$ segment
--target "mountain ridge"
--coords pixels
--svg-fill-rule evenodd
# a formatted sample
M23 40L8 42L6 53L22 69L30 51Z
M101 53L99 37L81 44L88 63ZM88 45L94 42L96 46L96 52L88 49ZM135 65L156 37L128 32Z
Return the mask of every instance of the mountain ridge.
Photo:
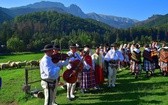
M92 17L92 14L88 13L87 14L83 12L81 8L75 4L71 4L70 6L66 7L65 6L65 5L59 2L43 1L39 2L37 2L33 4L31 4L24 6L8 8L14 15L15 16L23 15L29 13L43 11L50 11L48 10L56 11L62 13L69 13L75 16L82 18L90 18L95 20L100 21L109 25L113 27L120 28L127 28L132 26L139 20L134 21L134 19L131 19L127 18L127 20L123 17L118 17L114 16L114 17L111 15L103 15L103 16L99 14L95 13L100 17L95 18L94 13ZM116 20L113 19L115 18ZM116 19L117 18L119 19Z

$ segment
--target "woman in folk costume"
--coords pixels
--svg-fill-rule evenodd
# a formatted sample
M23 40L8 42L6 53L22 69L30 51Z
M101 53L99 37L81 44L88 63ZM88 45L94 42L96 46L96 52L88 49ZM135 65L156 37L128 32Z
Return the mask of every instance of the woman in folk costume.
M131 54L130 47L131 47L130 44L127 44L126 51L126 58L125 56L126 60L125 59L126 62L126 66L130 67Z
M146 77L149 77L149 71L150 71L152 76L153 72L153 67L151 54L151 50L149 46L150 45L145 45L145 48L143 52L143 59L144 57L143 61L143 65L144 69L146 72Z
M124 46L125 45L121 44L120 45L118 49L118 52L119 50L122 54L124 58L124 49L125 51ZM123 66L124 66L124 63L125 62L120 62L119 60L118 65L118 69L121 70L122 70ZM123 63L122 65L121 63L122 63Z
M133 62L131 58L133 51L134 47L135 49L135 44L131 44L130 49L130 70L131 74L135 74L134 73L133 69L131 69L133 65Z
M156 43L155 41L151 43L151 56L153 60L153 69L158 69L159 68L158 61L158 48L157 41Z
M89 56L90 49L89 51L89 47L84 47L83 52L83 56L82 60L83 58L84 67L81 73L80 82L80 86L82 94L83 93L87 91L91 88L94 88L96 86L95 79L95 74L94 73L92 59L90 55Z
M164 48L163 46L160 50L159 55L159 64L162 75L166 76L168 73L168 48L166 45Z
M103 85L104 79L103 68L104 64L103 66L104 58L102 54L100 54L100 50L99 47L97 47L95 52L92 56L93 66L94 71L95 69L95 79L97 87L97 88L101 88L99 87L102 83Z
M129 66L129 62L130 62L128 54L129 50L127 49L127 45L130 45L128 44L124 44L123 49L122 47L122 52L124 57L124 61L122 66L124 67L128 67Z
M141 52L139 48L139 46L140 45L136 44L133 50L131 57L132 63L130 67L131 71L133 71L133 75L134 73L136 80L138 77L139 72L140 74L141 66Z
M158 51L156 50L159 50L155 47L151 49L151 56L153 61L152 65L153 63L153 70L157 69L158 67L159 69L158 62Z

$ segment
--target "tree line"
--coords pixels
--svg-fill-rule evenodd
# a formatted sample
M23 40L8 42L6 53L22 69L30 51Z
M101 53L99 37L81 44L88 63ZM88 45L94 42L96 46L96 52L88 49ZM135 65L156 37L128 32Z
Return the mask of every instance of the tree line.
M60 44L62 48L68 48L69 44L72 43L77 43L82 46L83 45L88 44L94 47L97 45L106 43L110 43L110 44L115 42L122 43L130 42L134 40L134 42L138 42L141 44L152 41L152 40L163 41L168 41L168 31L166 26L154 27L138 26L127 29L119 29L113 28L103 23L90 19L82 19L78 17L73 16L69 14L63 14L52 11L47 11L49 12L38 12L25 15L16 17L12 20L10 21L6 21L1 24L0 25L0 53L7 51L18 52L26 51L37 52L41 50L45 44L49 43L53 43ZM5 46L7 47L2 47Z

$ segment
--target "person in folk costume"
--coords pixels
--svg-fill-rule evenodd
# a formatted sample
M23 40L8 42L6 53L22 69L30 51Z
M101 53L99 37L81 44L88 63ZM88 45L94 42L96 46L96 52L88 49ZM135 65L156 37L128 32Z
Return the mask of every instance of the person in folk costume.
M103 67L104 72L103 70L104 74L104 78L105 76L107 79L108 75L108 62L104 61L105 62L102 62L104 66L103 65L104 69ZM103 58L105 56L110 49L110 47L108 43L107 43L104 45L104 49L102 54L100 50L100 54L103 55Z
M152 42L151 46L152 44L151 52L151 56L153 60L153 68L154 70L158 68L159 68L158 61L158 49L157 42Z
M105 59L108 63L108 87L115 87L116 77L117 72L118 64L119 61L123 61L124 59L124 58L121 52L117 50L118 46L117 43L115 43L110 46L112 47L105 56Z
M96 51L95 52L92 56L93 66L94 71L95 69L95 77L97 88L99 89L101 84L103 84L104 80L103 67L104 69L103 65L104 67L103 63L104 61L104 57L101 53L100 55L100 51L99 47L96 47Z
M161 48L159 52L159 61L160 71L162 74L162 75L166 76L168 73L168 47L164 45L165 46Z
M127 44L126 48L125 49L125 58L126 66L129 67L130 67L130 61L131 57L130 44Z
M70 56L69 60L69 64L65 67L67 67L67 69L71 69L72 67L72 63L76 60L82 60L81 57L77 52L77 48L76 44L71 44L70 47L70 51L66 53ZM75 83L67 83L67 98L70 100L74 99L75 97L74 93L76 85L76 81Z
M162 43L161 44L161 45L158 49L159 52L163 47L166 47L166 43L164 42ZM158 52L158 54L159 54L159 53Z
M61 60L61 57L63 56L58 57L56 57L60 55L57 53L60 53L60 46L56 45L54 45L53 54L51 57L52 57L52 60L55 65L60 67L67 66L69 62L68 56L67 55L66 60L64 57L65 60ZM61 84L62 83L58 81L60 81L60 75L57 80L56 78L56 88L57 88L60 84L61 87L62 84L63 88L64 88L65 84L63 83ZM55 96L54 100L56 98L57 90L58 89L55 89L55 90L54 98Z
M40 61L40 68L41 80L42 78L41 83L41 85L44 90L44 92L45 100L44 105L57 105L57 103L55 101L55 94L56 80L57 80L59 76L60 68L63 68L60 66L58 66L54 64L51 57L53 54L53 49L54 49L53 45L50 44L46 44L48 45L45 45L43 50L41 50L45 52L43 53L45 53L43 57Z
M132 68L131 72L132 70L134 75L135 75L135 79L139 78L138 77L139 72L140 74L141 68L141 52L139 48L139 46L140 45L136 44L133 50L131 57L132 63L130 67L131 70Z
M100 53L104 54L104 48L102 44L99 46L100 52Z
M82 94L83 93L89 91L89 89L94 88L95 88L96 85L95 80L95 76L93 68L93 64L91 56L89 54L90 50L88 46L85 46L83 50L83 56L82 60L83 58L84 67L81 73L80 82L80 86Z
M123 49L124 45L122 44L121 43L118 49L118 51L120 51L123 55L124 51L124 47ZM122 70L124 64L123 62L123 66L119 60L118 65L118 69L121 70ZM124 55L123 56L124 58Z
M153 72L153 67L151 54L151 50L148 44L144 46L146 47L145 48L143 52L143 67L146 72L146 77L149 77L149 73L150 71L152 76Z
M151 55L153 62L153 69L155 69L159 68L158 63L158 49L155 47L151 49Z
M134 74L134 72L132 68L131 70L133 63L133 62L131 58L133 51L134 47L135 49L135 44L131 44L130 49L130 71L133 76Z
M128 65L130 61L129 59L127 47L128 44L124 44L122 50L121 51L124 57L124 61L122 67L126 67L130 65ZM120 64L121 66L121 63Z
M110 49L110 47L108 43L107 42L104 46L103 51L103 56L107 55L106 54Z

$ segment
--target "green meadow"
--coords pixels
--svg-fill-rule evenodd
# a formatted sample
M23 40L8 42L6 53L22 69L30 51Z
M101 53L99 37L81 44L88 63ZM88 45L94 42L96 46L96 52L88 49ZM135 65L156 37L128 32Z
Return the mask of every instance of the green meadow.
M163 77L163 76L159 74L159 70L155 70L155 76L148 78L145 77L145 73L143 70L142 72L138 79L135 79L133 75L132 76L127 68L117 72L117 78L116 87L114 88L107 88L107 82L105 82L101 87L103 88L100 90L91 90L90 92L83 94L82 94L78 88L76 94L77 98L75 100L71 101L69 101L66 97L66 90L65 90L60 87L58 87L57 102L58 103L62 105L112 105L168 105L168 77ZM1 70L0 72L0 76L2 79L2 86L0 90L0 105L43 105L44 99L37 98L30 95L26 95L22 90L22 86L24 85L25 81L25 68L23 67L18 69L16 69L18 68ZM0 62L15 61L35 60L39 60L43 55L43 53L26 53L24 54L17 54L0 56ZM39 80L40 76L39 69L37 69L29 72L29 81ZM40 82L38 82L30 85L32 90L37 89L42 89L40 85ZM60 72L62 74L64 70ZM61 81L63 81L62 78Z

